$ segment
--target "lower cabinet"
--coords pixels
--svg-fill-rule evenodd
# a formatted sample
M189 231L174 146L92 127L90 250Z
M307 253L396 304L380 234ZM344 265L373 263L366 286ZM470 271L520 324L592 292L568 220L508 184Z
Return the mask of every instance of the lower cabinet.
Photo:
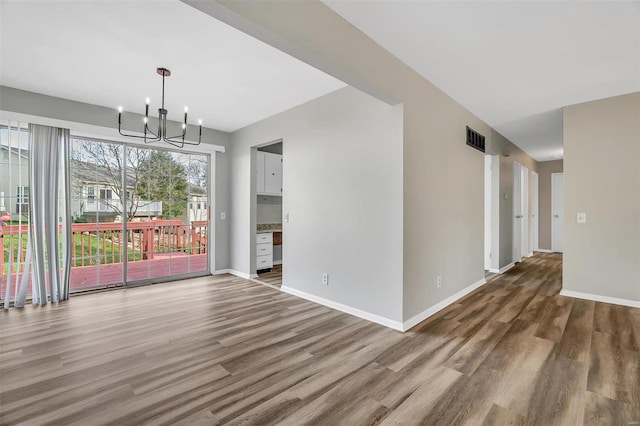
M272 269L273 265L273 233L260 233L256 235L256 270Z

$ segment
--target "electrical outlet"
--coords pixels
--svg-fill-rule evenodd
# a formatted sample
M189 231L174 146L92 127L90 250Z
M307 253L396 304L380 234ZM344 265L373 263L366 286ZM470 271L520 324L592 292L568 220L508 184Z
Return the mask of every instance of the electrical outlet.
M328 285L329 275L328 273L323 273L322 276L322 282L324 285Z
M436 282L437 286L437 288L441 288L442 284L442 278L441 276L437 276Z

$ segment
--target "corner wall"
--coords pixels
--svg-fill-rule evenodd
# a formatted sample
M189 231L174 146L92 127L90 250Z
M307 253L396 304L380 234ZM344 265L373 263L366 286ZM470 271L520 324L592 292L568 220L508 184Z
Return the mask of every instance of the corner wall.
M485 123L319 1L289 2L241 2L226 0L203 2L195 0L181 0L345 82L389 103L403 103L403 194L399 209L403 212L403 254L402 317L406 327L443 303L484 280L483 219L483 154L465 145L465 126L468 125L491 139L496 133ZM501 215L501 229L511 227L512 215ZM436 276L442 276L443 284L441 288L436 287ZM509 171L500 179L506 179L513 174Z
M283 140L283 214L289 214L289 222L283 222L283 289L308 298L316 298L323 303L352 308L369 318L399 329L402 319L402 105L390 106L351 87L346 87L232 133L232 269L246 275L251 274L252 247L255 243L255 222L252 218L252 203L255 199L255 171L251 159L252 147L279 139ZM323 285L321 279L324 272L329 273L329 285Z
M575 293L615 298L640 305L640 92L564 107L564 189L565 199L563 283L563 292ZM587 221L583 224L576 224L576 215L579 211L587 214Z

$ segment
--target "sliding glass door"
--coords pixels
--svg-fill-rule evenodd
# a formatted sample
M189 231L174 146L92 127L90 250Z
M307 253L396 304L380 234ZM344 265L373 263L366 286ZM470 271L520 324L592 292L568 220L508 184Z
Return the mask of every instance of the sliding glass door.
M73 236L75 244L75 254L72 266L71 291L99 287L142 284L198 275L208 274L208 155L178 152L90 139L72 138L72 188Z

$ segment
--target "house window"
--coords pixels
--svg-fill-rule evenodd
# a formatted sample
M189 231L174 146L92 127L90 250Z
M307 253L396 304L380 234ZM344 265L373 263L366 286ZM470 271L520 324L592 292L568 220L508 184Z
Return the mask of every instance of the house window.
M112 190L110 189L100 189L100 200L112 200Z
M16 203L19 204L28 204L29 194L29 187L27 186L17 186L16 189Z
M88 204L94 204L95 202L95 187L91 186L89 187L87 187L87 200Z

